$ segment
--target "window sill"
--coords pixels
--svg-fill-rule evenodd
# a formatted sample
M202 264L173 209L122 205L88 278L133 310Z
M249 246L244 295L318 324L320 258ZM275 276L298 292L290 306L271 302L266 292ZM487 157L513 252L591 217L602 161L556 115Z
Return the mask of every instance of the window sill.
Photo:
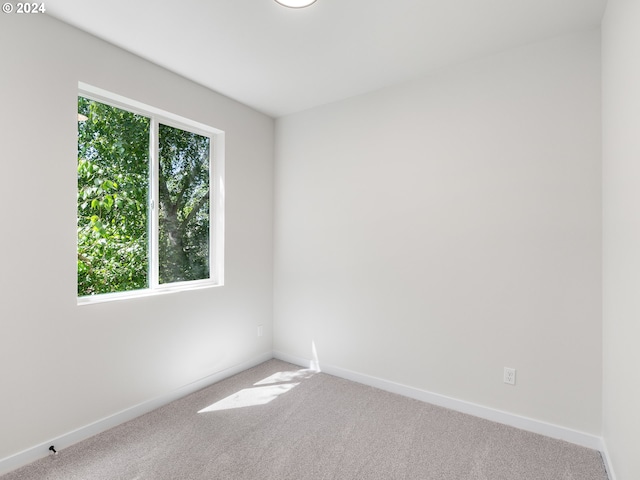
M132 299L162 295L174 293L205 289L223 286L223 284L209 280L204 281L176 283L165 286L161 286L151 289L144 289L132 291L100 294L80 297L77 298L77 305L79 306Z

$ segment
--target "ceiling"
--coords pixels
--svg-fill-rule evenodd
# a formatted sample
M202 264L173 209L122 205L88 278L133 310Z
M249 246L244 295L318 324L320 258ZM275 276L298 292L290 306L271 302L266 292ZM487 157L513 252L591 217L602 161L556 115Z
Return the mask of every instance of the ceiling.
M306 9L283 8L273 0L47 0L47 13L57 18L271 116L278 117L423 76L443 67L565 33L598 27L608 0L320 0Z

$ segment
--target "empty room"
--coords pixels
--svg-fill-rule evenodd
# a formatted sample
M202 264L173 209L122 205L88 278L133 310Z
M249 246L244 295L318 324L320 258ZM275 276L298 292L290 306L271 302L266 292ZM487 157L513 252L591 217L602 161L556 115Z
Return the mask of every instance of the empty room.
M63 0L27 3L4 1L0 18L1 257L0 354L0 478L9 480L276 479L381 479L638 480L640 474L640 232L640 2L633 0L192 0L181 1Z

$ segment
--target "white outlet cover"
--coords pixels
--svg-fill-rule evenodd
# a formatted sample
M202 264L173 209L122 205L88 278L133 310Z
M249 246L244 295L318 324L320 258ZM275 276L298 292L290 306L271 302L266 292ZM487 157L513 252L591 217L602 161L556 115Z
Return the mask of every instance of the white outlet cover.
M507 367L505 367L504 370L504 376L503 380L505 384L515 385L516 383L516 369Z

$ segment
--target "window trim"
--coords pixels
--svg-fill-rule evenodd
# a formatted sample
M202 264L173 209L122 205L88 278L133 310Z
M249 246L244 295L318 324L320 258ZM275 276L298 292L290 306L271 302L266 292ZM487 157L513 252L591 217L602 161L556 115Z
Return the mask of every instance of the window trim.
M78 296L76 282L76 296L78 305L86 305L132 298L137 298L183 291L188 291L224 285L224 232L225 192L224 170L225 152L225 132L207 125L87 84L79 81L76 98L80 96L150 118L150 181L149 202L151 214L149 220L149 237L150 259L149 288L84 296ZM210 226L209 252L210 262L210 278L206 279L159 284L157 275L158 255L157 241L158 233L158 170L159 166L158 149L158 129L160 124L185 130L211 138L209 175L210 189L210 214L213 220Z

